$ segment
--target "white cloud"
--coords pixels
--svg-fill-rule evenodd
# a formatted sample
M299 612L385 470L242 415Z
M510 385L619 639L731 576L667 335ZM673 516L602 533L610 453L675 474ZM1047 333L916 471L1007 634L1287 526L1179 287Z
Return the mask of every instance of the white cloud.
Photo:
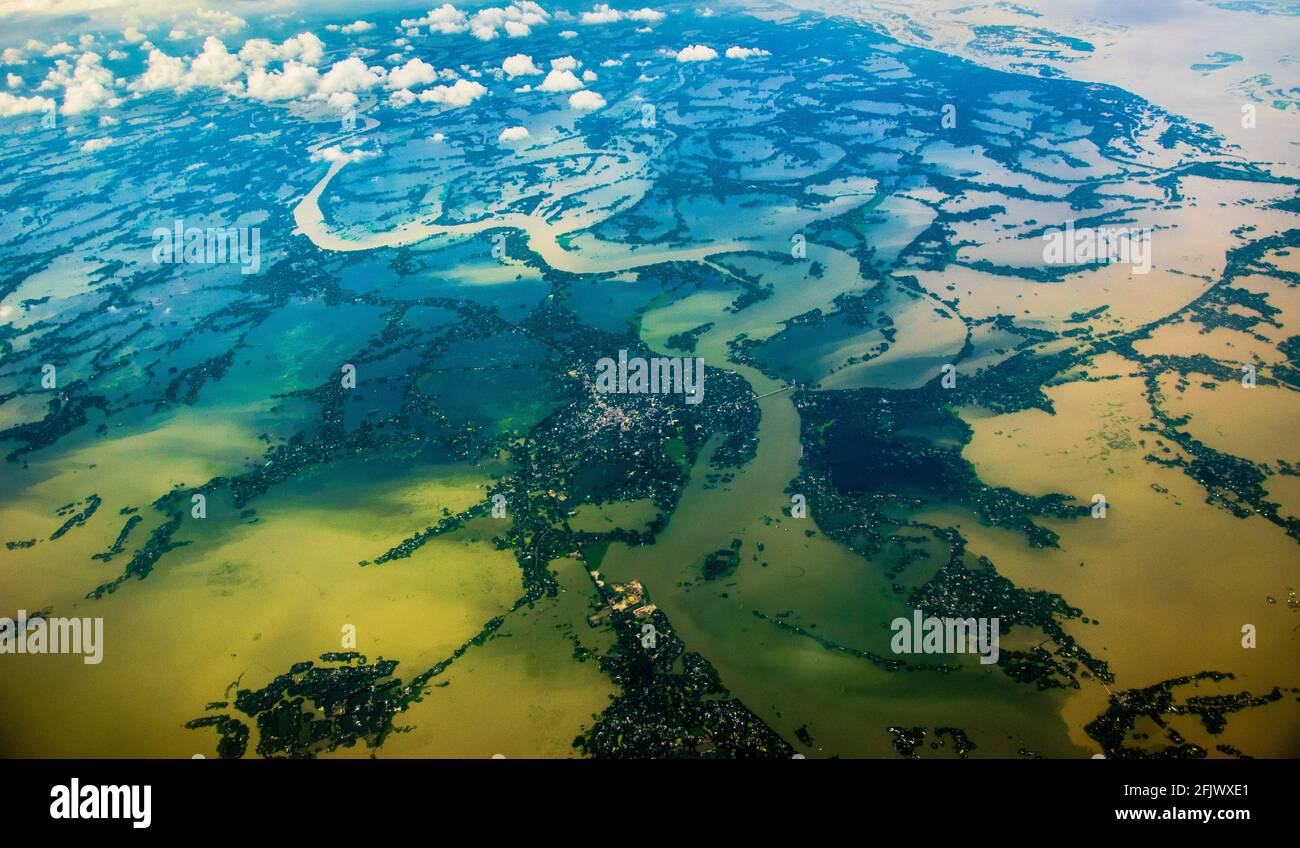
M108 57L110 60L117 61L122 60L127 58L127 54L120 50L114 49L109 52Z
M312 33L301 33L296 38L287 40L283 46L293 49L290 45L296 41L297 58L300 62L311 65L317 65L322 61L324 54L324 46L322 41Z
M446 105L452 107L462 107L470 104L487 93L487 89L479 83L468 80L460 79L450 86L439 85L421 92L418 96L419 102L431 102Z
M37 96L33 97L24 97L12 95L5 92L0 92L0 116L6 117L45 111L51 107L53 103L51 99Z
M75 52L75 48L66 42L60 42L46 49L43 54L46 58L50 58L69 54Z
M279 46L266 39L259 38L246 41L239 54L241 60L256 67L264 67L268 62L296 60L306 65L318 65L323 58L324 52L323 42L312 33L306 32L285 40Z
M560 37L566 39L571 39L577 37L577 32L572 30L564 30L559 33Z
M345 162L354 163L379 156L378 151L357 148L347 151L336 145L322 149L312 154L311 159L315 161L324 161L332 163L339 162Z
M342 25L331 24L326 26L326 30L340 32L346 34L352 34L366 32L374 29L375 24L359 19L350 24Z
M598 93L588 90L583 90L572 93L568 100L570 108L579 111L593 111L603 108L606 104L606 100Z
M61 114L68 115L80 114L103 105L114 106L121 101L113 89L114 79L112 72L102 66L100 54L87 52L78 58L75 68L64 60L57 60L55 69L51 70L40 87L43 91L59 87L64 88L63 102L59 110Z
M435 82L438 77L437 71L434 66L416 57L412 58L400 67L393 69L388 75L387 86L392 89L408 89L414 86L425 85Z
M700 44L696 44L687 46L676 53L676 60L679 62L704 62L713 60L718 56L717 51L710 47Z
M580 23L586 25L592 25L612 23L622 20L629 20L647 22L656 22L661 20L665 17L664 13L648 7L625 12L613 9L606 4L597 4L591 11L582 13Z
M210 36L204 41L203 49L192 61L186 80L187 84L193 86L219 86L236 79L243 71L243 66L237 58L231 54L222 41L214 36Z
M262 38L248 39L238 54L241 60L255 66L263 66L268 63L281 58L280 49L270 40Z
M134 26L131 26L122 31L123 38L130 44L137 44L146 40L147 36Z
M547 75L542 84L538 86L538 90L548 92L563 92L582 88L582 83L570 70L552 70Z
M437 132L433 134L432 139L435 142L441 143L445 140L445 136L442 132Z
M395 108L403 108L415 101L416 97L411 91L404 89L400 89L395 91L390 95L389 100L390 105Z
M26 55L21 49L10 47L3 50L0 54L0 64L11 66L15 66L24 64L26 60Z
M607 4L599 4L594 7L592 11L582 13L580 19L580 23L586 25L592 25L616 22L622 19L622 13L617 10L611 9Z
M334 64L329 71L320 77L316 90L322 94L330 94L338 92L351 92L367 90L380 83L382 79L382 68L370 68L359 58L351 57Z
M290 60L284 64L283 71L270 73L262 68L253 68L248 72L247 93L250 98L268 102L294 99L310 93L315 89L319 77L317 69L301 62Z
M580 61L576 60L573 56L569 55L551 60L550 65L553 70L575 70L581 65Z
M544 25L552 16L539 5L531 0L520 0L505 7L489 7L479 10L469 22L469 29L476 38L485 41L495 39L503 28L509 37L521 37L529 34L532 26Z
M600 67L617 67L623 64L621 60L613 59L606 59L600 63Z
M757 48L748 48L737 46L731 46L725 52L725 56L730 59L736 59L745 60L754 57L762 57L771 55L769 51Z
M417 31L407 34L418 34L418 26L428 26L431 33L438 33L447 35L464 32L468 29L467 17L465 12L458 10L448 2L440 7L432 10L424 17L415 19L405 19L401 21L401 25L404 29Z
M194 13L195 17L191 25L198 33L203 35L232 34L245 28L247 23L244 19L229 12L220 10L209 10L205 8L199 8Z
M24 84L21 76L13 73L8 73L6 80L6 84L8 88L13 89L21 88Z
M528 138L529 134L527 129L521 126L505 128L501 132L498 139L499 143L506 143L510 142L521 141Z
M82 143L80 150L84 153L93 153L104 149L110 146L114 143L113 139L109 137L102 137L100 138L90 139Z
M590 70L584 70L582 77L583 82L588 83L597 80L597 74Z
M186 68L186 60L182 57L173 57L156 48L150 49L145 72L128 86L135 92L169 90L182 92L194 87L223 87L244 73L244 67L219 38L210 35L205 41L203 47Z
M129 86L132 90L139 91L173 90L185 87L186 70L183 58L170 56L155 48L149 54L145 72Z
M521 76L541 74L542 70L536 66L530 56L520 53L511 56L504 60L501 67L504 72L511 78Z
M359 102L359 98L356 93L349 91L338 91L330 93L326 99L327 105L337 112L345 112L357 106ZM313 99L318 99L320 95L313 95Z

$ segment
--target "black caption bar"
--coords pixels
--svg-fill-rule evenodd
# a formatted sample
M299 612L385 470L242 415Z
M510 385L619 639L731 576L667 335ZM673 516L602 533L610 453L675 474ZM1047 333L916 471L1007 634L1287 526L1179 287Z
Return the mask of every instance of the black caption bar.
M506 828L532 821L544 827L575 826L575 837L622 819L626 826L653 830L687 814L702 830L755 830L770 838L769 827L823 829L837 822L863 828L918 824L952 833L1004 833L1006 828L1089 828L1094 826L1208 828L1217 833L1258 823L1278 825L1291 817L1288 787L1295 771L1292 761L898 761L796 760L735 762L318 760L314 761L124 760L0 761L8 802L1 807L8 837L30 832L110 833L128 841L156 834L185 835L214 826L247 833L255 829L296 837L337 837L350 830L382 838L396 822L437 822L449 826ZM561 819L577 814L568 826Z

